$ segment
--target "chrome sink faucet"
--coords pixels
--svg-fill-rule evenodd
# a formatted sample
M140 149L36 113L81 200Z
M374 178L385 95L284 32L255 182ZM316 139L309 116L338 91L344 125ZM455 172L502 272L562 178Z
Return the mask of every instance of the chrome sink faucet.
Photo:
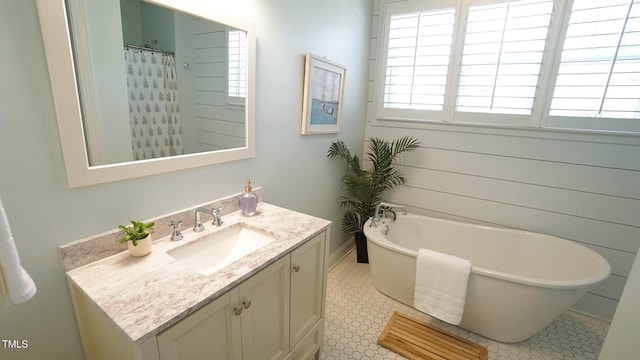
M380 202L376 207L375 212L370 224L370 227L377 227L377 223L381 220L380 212L382 209L382 217L386 217L386 213L387 209L394 208L398 208L402 210L403 214L403 215L407 215L407 212L405 208L401 205L383 202Z
M212 224L218 227L222 225L222 221L220 215L222 208L213 208L211 209L203 207L198 207L195 212L195 216L194 225L193 231L200 232L204 230L204 226L199 222L198 213L203 212L212 215L213 219Z

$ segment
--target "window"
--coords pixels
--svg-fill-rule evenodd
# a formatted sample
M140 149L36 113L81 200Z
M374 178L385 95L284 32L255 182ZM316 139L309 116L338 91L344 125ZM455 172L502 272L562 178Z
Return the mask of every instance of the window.
M379 117L388 119L492 124L537 127L586 129L640 132L640 0L568 0L481 0L435 1L408 0L384 4L384 30L383 73L380 79Z
M640 119L640 2L622 1L575 1L566 32L550 108L550 116L611 118L624 119Z
M495 4L474 6L470 7L466 27L456 105L456 112L474 112L531 115L534 97L545 47L553 4L552 1L517 1Z
M443 106L454 23L454 9L419 12L392 16L390 20L389 40L388 45L384 105L389 108L406 108L441 111Z
M234 31L230 30L228 34L228 95L231 103L239 103L244 105L246 74L246 65L245 61L246 57L246 33L243 31Z

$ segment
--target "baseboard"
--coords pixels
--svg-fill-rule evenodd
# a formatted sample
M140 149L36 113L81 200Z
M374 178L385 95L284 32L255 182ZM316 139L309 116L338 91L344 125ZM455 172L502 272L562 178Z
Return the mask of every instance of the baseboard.
M355 243L352 237L341 246L329 255L328 263L329 271L355 248Z
M577 308L570 307L569 310L570 311L583 315L596 319L607 322L607 323L611 323L613 321L610 319L606 318L593 314L581 310L575 309Z

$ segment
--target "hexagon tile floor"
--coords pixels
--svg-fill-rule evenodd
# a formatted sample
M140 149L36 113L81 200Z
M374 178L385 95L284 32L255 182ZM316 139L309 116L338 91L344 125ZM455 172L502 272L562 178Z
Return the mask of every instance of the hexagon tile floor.
M546 328L526 341L515 344L500 343L438 320L394 300L377 291L372 284L368 265L356 263L355 252L352 251L331 270L328 275L324 345L320 353L320 360L346 360L357 359L368 360L406 359L377 344L377 339L392 314L395 310L443 329L474 342L487 347L489 360L553 360L558 359L597 360L609 326L608 322L570 311L567 312Z

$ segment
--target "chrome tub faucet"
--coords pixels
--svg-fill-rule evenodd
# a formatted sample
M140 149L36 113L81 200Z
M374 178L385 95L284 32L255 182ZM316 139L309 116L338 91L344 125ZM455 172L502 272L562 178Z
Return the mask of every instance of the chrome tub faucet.
M402 210L403 214L403 215L407 215L407 212L405 208L401 205L383 202L380 202L376 207L375 212L370 224L370 227L377 227L377 223L380 221L381 217L385 217L386 219L386 213L387 209L398 208ZM382 209L382 216L380 216L380 212Z

